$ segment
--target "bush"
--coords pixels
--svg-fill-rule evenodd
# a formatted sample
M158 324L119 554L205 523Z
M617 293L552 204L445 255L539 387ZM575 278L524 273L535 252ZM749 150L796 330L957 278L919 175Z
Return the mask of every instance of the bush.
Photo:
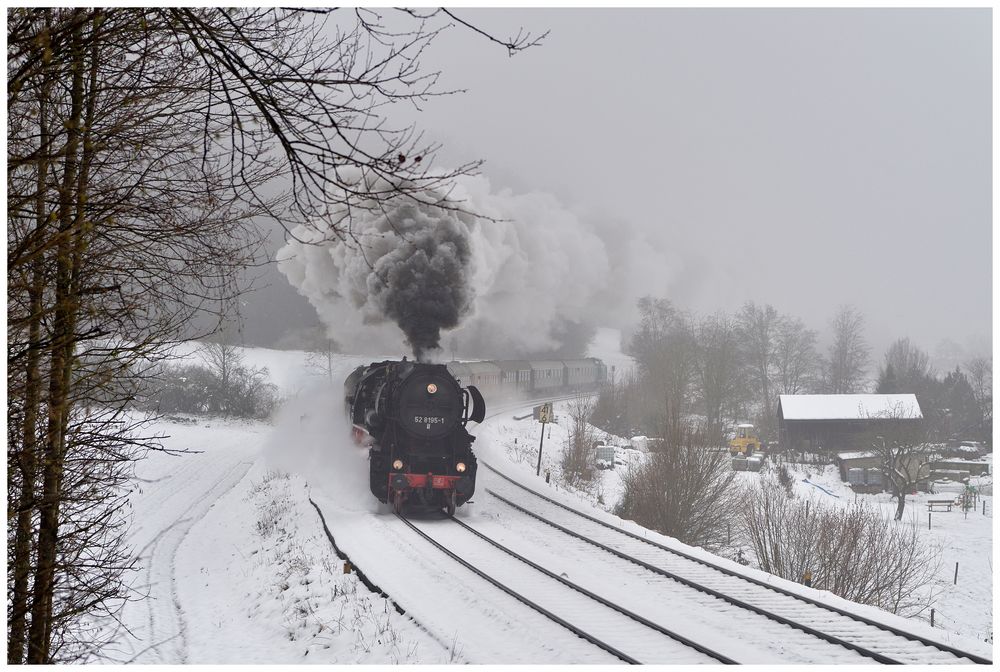
M760 569L799 583L807 569L812 573L812 587L829 591L848 600L870 605L905 616L918 615L931 605L933 597L927 589L940 567L940 552L924 543L917 525L897 522L863 500L843 508L829 508L797 497L789 499L783 486L775 478L763 477L759 488L749 490L743 513L743 530L756 555Z
M215 344L208 347L208 366L190 365L163 368L151 384L143 407L162 413L175 413L212 414L261 419L269 417L277 405L279 399L277 387L269 382L267 368L247 367L234 347Z
M588 422L594 407L587 399L582 397L574 400L569 407L569 413L572 423L561 458L561 466L563 477L568 484L578 486L593 479L595 466L595 451L594 447L596 436Z
M728 452L720 451L693 443L691 435L687 433L684 445L668 444L660 451L651 453L641 466L627 472L623 477L623 495L614 513L694 546L701 546L709 550L718 550L728 543L728 527L740 504L740 490L734 483L735 473L730 469Z
M785 490L786 496L790 498L794 497L794 480L789 471L786 465L782 464L779 468L777 474L779 483Z

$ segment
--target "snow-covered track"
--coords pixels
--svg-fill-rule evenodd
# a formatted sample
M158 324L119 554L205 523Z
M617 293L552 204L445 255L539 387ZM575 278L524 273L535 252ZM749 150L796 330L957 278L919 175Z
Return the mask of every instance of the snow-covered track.
M513 552L456 519L457 527L445 519L424 527L399 515L404 524L447 556L500 590L576 635L627 663L636 664L661 662L718 664L735 662L706 648L689 641L574 584ZM527 572L516 563L496 562L498 549L524 563ZM530 589L535 599L531 599L510 585L515 582ZM459 529L471 532L476 536L460 540L452 534ZM575 624L556 613L574 614ZM603 632L600 637L591 633L599 629ZM486 572L483 567L493 567L492 574ZM455 550L459 548L463 551L462 556ZM540 581L539 573L547 578ZM602 607L595 608L594 601ZM633 621L645 627L637 627Z
M694 649L724 664L737 664L737 662L709 648L651 621L640 615L617 604L611 602L579 585L574 583L528 559L511 549L458 519L452 519L463 528L494 547L524 563L530 567L543 574L619 613L690 648Z
M831 643L840 645L879 663L969 663L991 664L990 660L838 608L729 569L622 529L557 501L519 483L481 460L480 464L518 488L531 494L540 505L531 510L519 504L489 488L486 492L518 511L560 531L655 573Z
M406 613L404 609L383 590L370 579L350 558L338 545L334 537L318 504L310 498L309 502L314 508L319 516L322 527L326 536L338 558L346 562L348 566L358 577L358 578L369 591L389 600L392 604L395 610L402 616Z

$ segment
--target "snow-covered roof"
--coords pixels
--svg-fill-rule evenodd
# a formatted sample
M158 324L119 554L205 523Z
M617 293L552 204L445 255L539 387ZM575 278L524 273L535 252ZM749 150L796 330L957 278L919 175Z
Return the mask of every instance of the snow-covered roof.
M863 458L876 456L871 451L863 450L861 451L850 451L837 453L837 458L841 460L846 460Z
M859 419L863 420L884 418L889 419L922 419L921 410L914 394L818 394L816 395L780 395L779 400L784 420Z
M569 367L576 366L591 366L595 364L594 359L590 358L584 359L572 359L562 360L562 363Z
M485 373L496 373L500 371L500 369L495 363L486 361L488 362L468 362L465 364L469 371L474 374Z
M513 371L527 371L531 369L527 361L523 360L501 360L494 363L504 372Z

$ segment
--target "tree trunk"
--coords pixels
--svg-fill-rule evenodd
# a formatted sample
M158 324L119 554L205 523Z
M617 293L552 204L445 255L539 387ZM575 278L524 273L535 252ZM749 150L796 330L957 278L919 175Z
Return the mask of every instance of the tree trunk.
M41 402L40 350L44 274L43 270L44 258L35 258L30 262L31 280L29 287L29 326L25 381L22 433L17 465L21 481L18 502L17 523L12 560L13 572L13 587L11 593L11 609L8 630L8 664L20 664L23 660L26 637L26 617L28 606L28 585L31 567L32 535L32 514L36 506L34 502L37 465L36 456L39 406ZM48 81L42 84L39 105L39 126L40 144L36 201L35 206L36 230L41 231L47 223L47 209L45 205L46 180L48 161L44 158L49 151L46 97L48 93Z
M16 530L12 557L13 585L11 592L11 607L8 629L8 664L19 664L23 661L28 603L28 594L33 536L32 515L35 508L36 448L38 409L40 399L41 383L38 370L39 356L33 346L28 355L25 389L24 416L20 449L18 453L17 468L20 481ZM40 272L36 261L31 300L32 314L29 342L33 344L38 342L40 327ZM13 473L15 465L8 465Z
M26 663L45 664L50 662L50 652L55 574L58 553L60 500L66 432L66 421L69 411L69 379L65 372L70 370L75 342L73 332L75 300L71 295L74 210L73 190L76 186L78 168L77 159L83 109L84 57L82 45L82 22L77 21L73 31L71 108L67 126L67 141L63 178L60 190L58 243L56 249L56 279L54 295L54 311L47 429L44 450L42 494L39 504L40 514L37 560ZM84 10L76 10L78 16Z
M898 488L898 500L897 507L894 519L899 522L902 518L905 505L905 498L906 494L904 488Z

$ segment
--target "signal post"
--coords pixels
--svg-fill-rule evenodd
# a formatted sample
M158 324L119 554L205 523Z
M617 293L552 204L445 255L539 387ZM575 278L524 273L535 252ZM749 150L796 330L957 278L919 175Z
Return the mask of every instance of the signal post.
M551 421L552 417L552 405L550 401L535 408L538 419L542 424L538 458L536 469L536 476L540 476L540 469L542 456L543 444L545 436L545 424Z

